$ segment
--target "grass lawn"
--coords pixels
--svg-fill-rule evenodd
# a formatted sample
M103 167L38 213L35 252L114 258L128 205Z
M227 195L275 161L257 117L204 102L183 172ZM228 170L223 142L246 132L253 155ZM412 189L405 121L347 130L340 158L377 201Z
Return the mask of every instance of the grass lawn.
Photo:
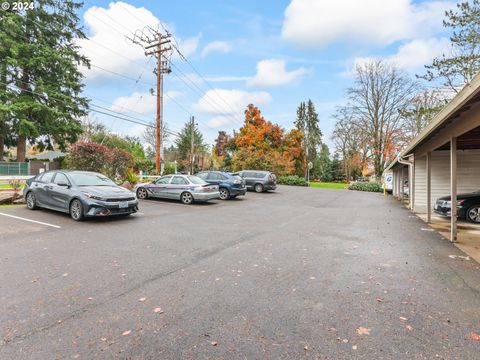
M11 188L10 184L0 184L0 189L11 189ZM20 187L21 188L23 188L25 184L21 184Z
M332 183L314 182L310 182L310 187L324 188L331 189L346 189L348 188L348 184L342 183Z
M0 205L0 209L10 208L21 207L26 205L24 204L3 204L5 205Z

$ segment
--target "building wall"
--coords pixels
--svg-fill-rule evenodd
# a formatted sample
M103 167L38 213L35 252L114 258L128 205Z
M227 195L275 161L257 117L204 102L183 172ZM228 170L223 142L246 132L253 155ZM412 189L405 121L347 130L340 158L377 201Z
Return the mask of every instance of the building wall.
M457 155L457 193L471 192L480 190L480 150L458 150ZM450 152L448 151L436 151L431 153L431 208L439 197L450 195ZM419 158L415 158L415 185L414 200L415 212L422 213L426 213L426 156Z

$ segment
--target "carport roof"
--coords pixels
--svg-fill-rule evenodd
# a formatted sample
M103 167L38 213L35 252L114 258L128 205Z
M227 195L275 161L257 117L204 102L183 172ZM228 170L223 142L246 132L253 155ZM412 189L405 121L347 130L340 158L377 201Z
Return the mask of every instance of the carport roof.
M393 162L389 165L385 171L389 171L390 170L399 163L399 158L404 157L412 153L417 148L428 140L442 129L459 118L462 112L468 111L473 104L480 101L480 71L470 82L466 84L458 94L443 108L421 132L404 148Z

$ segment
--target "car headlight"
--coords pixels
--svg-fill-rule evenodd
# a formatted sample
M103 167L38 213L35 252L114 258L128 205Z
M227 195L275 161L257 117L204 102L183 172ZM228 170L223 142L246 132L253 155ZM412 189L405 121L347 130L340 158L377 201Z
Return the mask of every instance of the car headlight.
M101 201L105 201L105 198L100 197L87 192L83 192L84 195L89 198L95 200Z
M237 185L242 183L242 181L240 180L235 180L234 183L235 184Z

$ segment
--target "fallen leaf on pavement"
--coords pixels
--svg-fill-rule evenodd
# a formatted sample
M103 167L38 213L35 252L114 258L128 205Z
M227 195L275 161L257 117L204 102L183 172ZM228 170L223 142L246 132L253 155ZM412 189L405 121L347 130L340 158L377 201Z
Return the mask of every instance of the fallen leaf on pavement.
M370 333L371 329L363 327L359 327L357 330L357 333L360 335L370 335Z
M383 299L379 298L377 298L376 301L379 302L383 302Z
M343 341L342 339L343 343L348 343L348 339L343 339Z
M352 348L353 350L357 350L357 345L353 345Z
M140 302L143 302L147 299L144 297L139 299Z
M68 273L65 273L61 275L64 277L68 276Z
M480 341L480 335L474 332L471 332L469 335L470 339L476 341Z
M154 313L163 313L163 310L159 307L153 309Z
M212 346L216 346L219 344L215 341L212 341L211 344Z
M108 341L106 340L108 339L104 337L103 336L100 340L104 342Z
M128 331L125 331L121 334L124 336L126 336L130 334L131 332L131 330L126 330Z
M410 331L413 331L413 327L410 325L406 325L406 329Z
M399 317L399 319L403 321L407 321L407 318L403 317Z

